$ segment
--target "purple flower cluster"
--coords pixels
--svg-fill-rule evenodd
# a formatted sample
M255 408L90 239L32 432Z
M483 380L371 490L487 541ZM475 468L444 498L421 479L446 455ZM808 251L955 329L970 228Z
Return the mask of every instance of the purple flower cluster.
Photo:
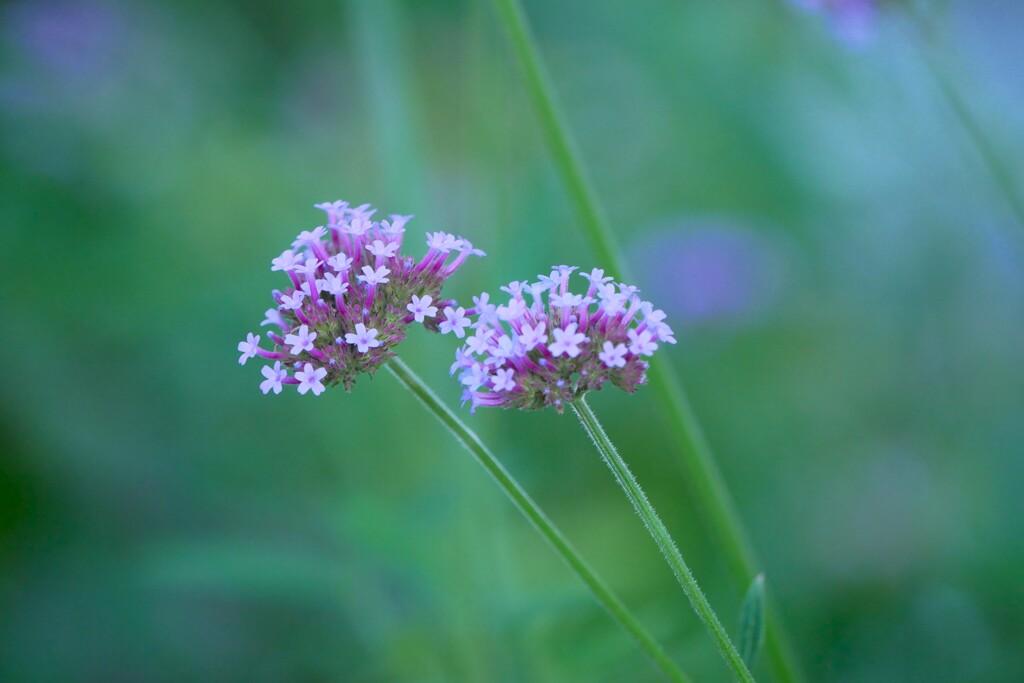
M506 408L537 409L552 406L561 413L568 403L609 381L629 393L646 381L647 357L651 356L661 343L676 343L671 328L664 322L665 314L640 298L636 287L615 283L599 269L580 274L590 283L584 295L569 292L569 278L576 267L558 266L536 283L514 282L501 289L511 297L505 305L492 304L487 293L475 298L472 310L445 308L446 321L440 329L467 340L458 351L451 370L465 387L462 400L471 402L473 410L478 406L498 406ZM475 316L475 323L466 316Z
M341 200L315 205L327 213L328 224L299 234L292 247L273 260L271 270L284 272L290 280L289 288L272 291L276 306L267 310L262 326L272 325L281 331L266 334L275 347L270 351L259 346L260 336L250 333L238 345L240 365L257 355L275 362L261 369L265 379L260 386L263 393L280 393L284 384L296 384L299 393L321 394L326 386L340 384L350 391L359 373L373 373L386 360L394 355L393 347L405 338L405 328L414 321L433 331L451 329L450 317L442 322L436 312L455 303L441 300L441 285L471 255L484 255L466 240L444 232L427 233L427 253L418 261L399 253L409 216L391 215L388 220L372 221L375 210L368 205L353 207Z

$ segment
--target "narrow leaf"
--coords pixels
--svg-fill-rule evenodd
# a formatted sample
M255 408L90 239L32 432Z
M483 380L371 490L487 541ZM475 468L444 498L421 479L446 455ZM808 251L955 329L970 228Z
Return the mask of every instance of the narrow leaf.
M763 573L757 575L751 583L743 602L740 613L739 626L738 649L744 661L749 669L753 669L757 658L763 645L765 632L765 579Z

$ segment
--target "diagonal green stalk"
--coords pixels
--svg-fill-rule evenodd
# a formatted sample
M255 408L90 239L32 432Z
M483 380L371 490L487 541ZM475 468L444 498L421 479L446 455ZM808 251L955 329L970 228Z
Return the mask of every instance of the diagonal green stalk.
M963 96L955 78L954 67L958 67L947 40L943 39L940 26L948 9L946 2L929 8L911 4L900 8L909 21L906 26L908 42L917 48L924 64L942 96L986 167L1018 223L1024 229L1024 193L1015 181L1013 167L972 111L967 98ZM958 74L962 69L956 68Z
M933 46L927 43L922 48L924 62L951 110L979 155L982 162L988 169L993 180L1003 195L1019 226L1024 227L1024 199L1014 180L1013 171L977 119L954 83L952 78L943 68Z
M669 679L677 683L689 683L690 679L674 664L661 647L644 629L621 601L593 571L560 531L483 443L423 382L404 362L394 357L385 366L398 381L417 397L420 401L455 437L484 468L520 511L524 514L539 533L544 537L611 615L635 640L642 649Z
M672 538L634 476L608 436L584 397L580 397L571 403L573 409L595 446L649 531L683 589L692 606L704 624L726 662L742 683L754 683L753 677L703 593Z
M567 191L574 205L586 237L600 265L621 278L628 276L617 244L586 174L579 154L568 127L556 103L554 91L518 0L493 0L519 62L545 138ZM694 501L724 551L738 589L744 592L761 568L750 545L737 511L680 381L667 363L653 362L649 372L652 386L658 395L688 480ZM803 679L798 663L787 642L784 629L769 601L765 649L778 680L785 683L796 683Z

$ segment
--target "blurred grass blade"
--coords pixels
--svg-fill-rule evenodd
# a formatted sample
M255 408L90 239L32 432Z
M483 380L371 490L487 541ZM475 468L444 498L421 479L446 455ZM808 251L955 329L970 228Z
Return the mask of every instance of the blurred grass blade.
M591 184L573 137L568 132L568 126L556 102L554 90L543 64L523 12L517 0L493 0L508 33L516 55L522 66L528 89L541 122L541 131L544 136L591 247L596 253L598 265L614 273L621 280L627 276L617 255L619 248Z
M404 362L394 357L385 366L397 380L409 390L456 438L484 468L510 499L591 591L596 599L630 635L669 679L678 683L688 683L690 679L674 664L661 647L644 629L619 599L593 571L566 538L472 430L463 423Z
M567 124L556 103L555 93L519 0L492 0L509 37L512 48L519 63L545 139L550 148L556 168L576 209L583 232L596 256L598 265L617 277L625 279L628 274L618 245L587 176L578 150ZM649 372L652 388L658 395L658 404L665 412L666 423L677 443L677 452L695 503L725 554L728 565L740 589L745 591L759 567L736 508L680 381L667 362L652 362ZM776 609L769 614L766 636L766 649L777 679L784 683L795 683L803 679L798 662L789 646Z
M1024 198L1016 184L1014 169L1001 152L1000 146L993 141L974 113L954 82L951 74L937 54L937 48L926 44L922 49L924 60L941 93L953 114L960 124L968 139L975 148L982 163L988 170L994 183L1003 196L1007 206L1012 212L1020 227L1024 227Z
M910 4L902 8L909 20L910 33L908 43L916 46L925 67L934 81L940 94L961 127L968 141L975 149L981 162L986 168L1020 227L1024 229L1024 194L1017 184L1017 168L1003 151L1005 147L991 136L974 112L970 104L970 98L963 95L958 83L962 82L961 69L949 44L941 37L939 12L941 8L928 8Z
M763 573L754 578L748 590L741 608L739 622L738 648L743 659L749 669L753 669L764 642L765 626L765 581Z

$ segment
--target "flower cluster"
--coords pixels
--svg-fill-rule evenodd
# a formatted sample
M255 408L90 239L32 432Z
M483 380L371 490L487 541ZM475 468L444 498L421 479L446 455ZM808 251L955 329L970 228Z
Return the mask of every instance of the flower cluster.
M327 225L300 233L290 248L272 261L271 271L282 271L291 281L286 289L272 291L276 306L268 309L262 325L280 329L266 332L274 347L271 351L260 347L260 336L250 333L238 346L241 364L257 355L275 362L263 368L262 392L280 393L284 384L297 384L298 393L320 395L328 385L341 384L350 391L359 373L373 373L387 359L394 355L393 347L405 338L405 327L415 321L434 331L447 328L437 315L439 309L451 306L455 302L441 300L442 283L471 255L484 255L466 240L444 232L427 233L427 253L418 261L399 253L409 216L391 215L388 220L372 221L375 210L368 205L352 207L345 201L317 204L327 215Z
M614 283L599 268L580 275L590 282L584 295L569 292L569 278L576 267L558 266L536 283L514 282L501 289L511 297L506 304L494 305L486 293L474 299L475 306L470 310L446 308L441 330L467 339L458 351L451 370L465 387L462 399L476 406L498 406L506 408L537 409L552 406L562 413L567 403L609 382L630 393L646 380L647 361L661 343L676 343L671 328L664 322L665 314L640 298L636 287Z

